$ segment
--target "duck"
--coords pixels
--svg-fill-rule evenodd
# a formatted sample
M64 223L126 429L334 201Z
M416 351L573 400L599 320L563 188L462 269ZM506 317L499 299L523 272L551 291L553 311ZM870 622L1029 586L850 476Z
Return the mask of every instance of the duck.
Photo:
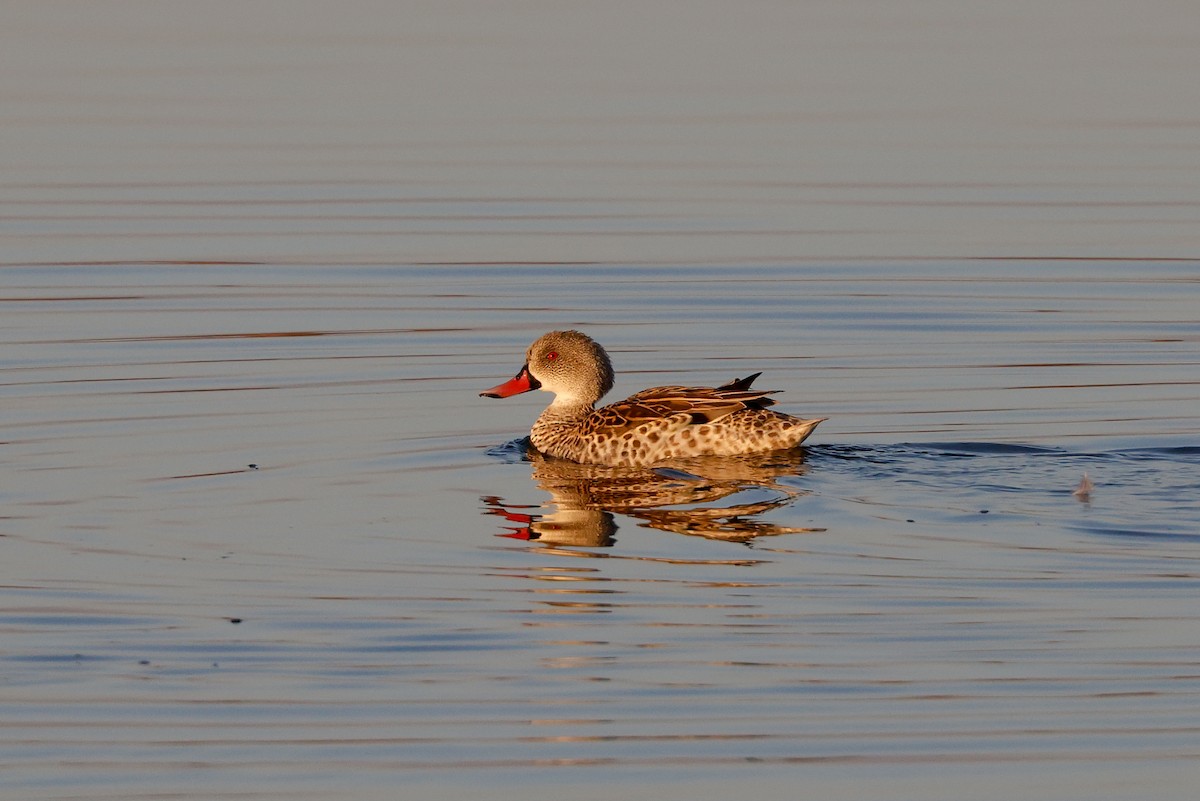
M776 402L767 396L778 393L751 388L761 372L715 387L663 386L646 389L599 409L595 404L612 389L615 374L608 354L594 339L577 330L546 332L528 347L524 364L513 379L481 392L480 397L505 398L535 390L549 391L555 397L532 426L529 443L541 454L580 463L624 467L649 467L691 457L728 457L790 449L800 445L825 418L803 419L768 409Z

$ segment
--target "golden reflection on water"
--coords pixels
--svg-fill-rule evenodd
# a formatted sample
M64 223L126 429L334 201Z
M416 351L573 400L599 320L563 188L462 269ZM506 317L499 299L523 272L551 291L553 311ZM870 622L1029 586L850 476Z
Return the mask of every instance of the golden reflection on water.
M785 526L762 519L762 515L791 504L806 493L778 482L783 476L798 477L805 473L803 449L729 458L700 458L681 460L668 467L632 468L584 464L545 456L526 445L526 457L532 465L532 480L552 498L542 507L511 504L496 496L483 496L484 513L502 517L508 523L506 537L534 541L543 546L601 548L614 546L617 527L615 513L635 519L642 527L730 542L745 542L759 537L819 532L825 529ZM749 487L768 491L775 497L725 505L713 505ZM545 508L553 511L533 512Z

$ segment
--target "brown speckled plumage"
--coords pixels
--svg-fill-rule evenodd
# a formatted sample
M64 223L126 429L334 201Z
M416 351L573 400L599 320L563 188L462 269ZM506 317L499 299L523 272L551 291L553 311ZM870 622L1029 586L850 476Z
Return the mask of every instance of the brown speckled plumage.
M555 393L555 401L539 416L531 431L531 443L542 453L578 462L622 466L646 466L692 456L730 456L791 448L801 443L824 418L801 419L770 410L772 392L750 388L758 374L717 387L664 386L644 390L616 403L595 410L595 403L612 387L613 373L607 354L593 339L577 331L555 331L540 337L527 351L525 365L514 379L480 394L492 397L503 397L538 388Z

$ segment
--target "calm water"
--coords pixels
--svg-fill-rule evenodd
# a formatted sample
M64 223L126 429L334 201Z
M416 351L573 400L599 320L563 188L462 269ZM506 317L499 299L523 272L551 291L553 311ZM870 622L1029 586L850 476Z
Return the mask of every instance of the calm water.
M1184 4L981 4L916 1L891 4L673 5L318 4L32 4L15 6L0 35L5 170L0 179L0 798L581 798L1107 799L1191 797L1200 750L1200 150L1200 16ZM716 383L761 370L786 412L828 417L803 451L761 459L688 461L660 471L618 471L542 462L520 443L546 396L489 401L476 393L514 374L531 339L564 326L586 329L613 354L619 397L655 383Z

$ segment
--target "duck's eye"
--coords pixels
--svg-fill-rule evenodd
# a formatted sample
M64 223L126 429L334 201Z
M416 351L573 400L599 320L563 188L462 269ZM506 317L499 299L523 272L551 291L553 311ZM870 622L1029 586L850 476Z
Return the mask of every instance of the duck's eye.
M558 356L557 352L553 351L547 353L545 357L547 361L553 361L557 360Z

